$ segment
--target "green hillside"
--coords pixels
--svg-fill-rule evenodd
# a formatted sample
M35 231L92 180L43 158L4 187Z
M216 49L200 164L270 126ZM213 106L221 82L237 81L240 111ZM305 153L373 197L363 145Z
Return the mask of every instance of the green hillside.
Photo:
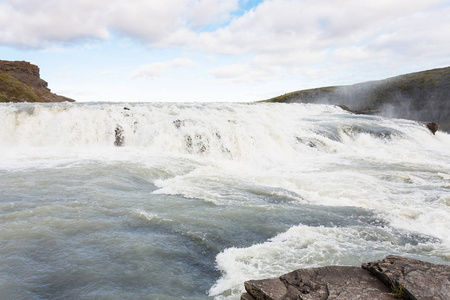
M316 103L340 105L348 106L352 111L375 111L383 115L390 117L403 118L426 122L438 122L442 130L450 131L450 67L449 67L402 75L384 80L367 82L346 86L335 86L297 91L266 100L263 102L302 103Z
M48 86L47 82L40 78L40 71L39 67L28 62L24 61L10 61L0 60L0 102L60 102L67 101L72 102L75 100L52 93Z
M42 99L38 96L35 93L30 87L11 76L0 72L0 102L42 102Z

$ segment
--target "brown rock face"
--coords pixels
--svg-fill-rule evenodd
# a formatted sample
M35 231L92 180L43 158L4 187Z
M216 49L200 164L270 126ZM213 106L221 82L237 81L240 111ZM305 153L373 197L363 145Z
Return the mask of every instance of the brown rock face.
M0 60L0 74L5 74L14 78L21 82L35 94L41 102L61 102L65 101L74 102L74 100L69 98L57 95L51 92L48 87L48 83L40 78L40 72L39 67L28 62L22 61L8 61ZM31 101L33 100L27 99L18 99L24 101ZM18 100L13 98L10 101L16 102ZM0 85L0 94L2 91Z
M49 91L47 82L40 78L40 72L39 67L28 62L22 61L6 61L0 60L0 72L3 72L32 87L45 89Z

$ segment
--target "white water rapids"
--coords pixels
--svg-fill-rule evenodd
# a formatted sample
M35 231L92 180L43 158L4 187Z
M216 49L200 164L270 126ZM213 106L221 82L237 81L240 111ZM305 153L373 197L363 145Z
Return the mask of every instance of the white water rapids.
M330 265L355 265L397 254L442 264L450 264L450 135L439 131L433 136L423 124L411 121L350 114L335 106L294 104L258 104L64 103L60 104L1 104L0 110L0 299L75 298L102 299L239 299L244 281L278 276L297 268Z

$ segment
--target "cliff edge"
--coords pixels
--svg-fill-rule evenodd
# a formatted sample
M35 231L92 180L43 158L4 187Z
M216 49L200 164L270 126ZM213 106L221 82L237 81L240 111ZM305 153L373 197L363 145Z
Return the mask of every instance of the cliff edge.
M75 100L52 93L48 87L48 83L40 78L40 72L39 67L28 62L22 61L8 61L0 60L0 102L66 102L64 101L74 102Z

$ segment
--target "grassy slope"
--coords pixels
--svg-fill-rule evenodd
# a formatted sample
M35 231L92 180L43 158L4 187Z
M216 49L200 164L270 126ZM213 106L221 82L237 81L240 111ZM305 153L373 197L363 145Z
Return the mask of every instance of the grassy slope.
M32 89L25 84L14 78L4 73L0 73L0 102L20 102L24 101L29 102L43 102L43 99L37 95Z
M436 69L403 75L383 80L368 82L347 86L334 86L298 91L286 94L265 101L268 102L301 103L323 103L339 105L345 105L354 110L363 110L367 109L378 110L384 115L391 117L404 118L427 122L438 122L443 130L450 131L450 67Z

